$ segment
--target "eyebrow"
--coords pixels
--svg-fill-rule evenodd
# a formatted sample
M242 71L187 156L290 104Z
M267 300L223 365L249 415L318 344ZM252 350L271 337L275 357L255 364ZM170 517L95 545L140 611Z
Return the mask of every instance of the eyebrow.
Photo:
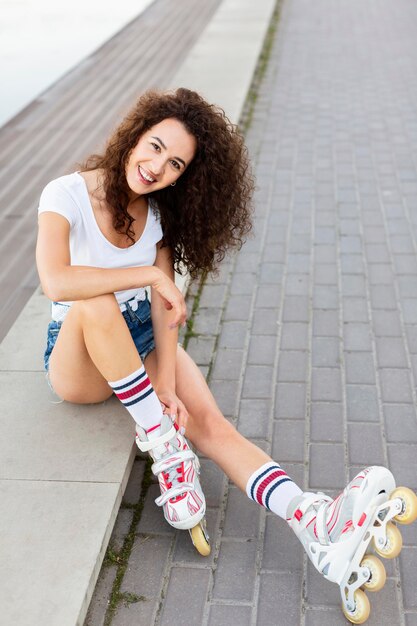
M164 143L159 137L153 136L152 137L152 138L157 140L165 150L167 149L166 145ZM178 157L174 157L174 159L182 163L185 168L186 164L183 159L182 159Z

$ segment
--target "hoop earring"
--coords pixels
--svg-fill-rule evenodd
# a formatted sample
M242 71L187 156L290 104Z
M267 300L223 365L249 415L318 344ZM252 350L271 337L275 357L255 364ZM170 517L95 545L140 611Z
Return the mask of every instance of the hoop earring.
M172 183L171 182L171 186L175 186L176 185L176 181Z

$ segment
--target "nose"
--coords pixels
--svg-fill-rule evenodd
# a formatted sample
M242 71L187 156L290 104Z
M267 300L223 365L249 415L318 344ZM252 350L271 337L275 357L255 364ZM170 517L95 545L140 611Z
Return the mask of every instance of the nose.
M151 173L155 175L157 177L163 174L165 166L164 159L163 161L162 155L158 155L152 160L151 167Z

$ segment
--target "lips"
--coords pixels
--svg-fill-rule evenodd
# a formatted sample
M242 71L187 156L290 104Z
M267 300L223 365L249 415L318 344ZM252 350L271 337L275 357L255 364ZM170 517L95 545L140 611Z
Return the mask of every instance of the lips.
M139 179L142 184L149 185L153 184L156 180L152 177L139 165L137 169Z

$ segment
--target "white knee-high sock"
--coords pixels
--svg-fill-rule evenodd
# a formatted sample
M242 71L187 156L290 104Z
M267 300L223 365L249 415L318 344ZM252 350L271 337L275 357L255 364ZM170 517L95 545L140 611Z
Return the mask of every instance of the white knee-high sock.
M294 497L303 493L301 489L297 486L280 466L280 465L272 461L263 465L254 472L249 479L246 487L246 491L249 498L273 512L284 519L286 519L286 512L289 504Z
M108 382L115 394L132 416L137 424L153 437L159 434L159 430L163 414L161 404L154 390L145 370L144 365L141 368L122 379L117 381Z

